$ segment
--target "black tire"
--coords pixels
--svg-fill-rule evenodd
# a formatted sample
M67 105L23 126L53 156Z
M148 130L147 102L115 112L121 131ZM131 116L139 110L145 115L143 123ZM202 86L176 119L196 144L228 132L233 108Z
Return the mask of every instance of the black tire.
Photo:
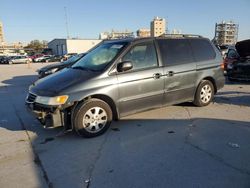
M109 105L105 102L101 100L97 99L91 99L79 105L75 110L73 122L74 122L74 128L77 133L81 136L88 138L95 137L100 135L107 131L110 126L112 119L112 111Z
M195 97L194 102L193 100L194 105L199 106L199 107L206 106L213 100L214 96L214 87L212 83L208 80L203 80L199 85L196 91Z

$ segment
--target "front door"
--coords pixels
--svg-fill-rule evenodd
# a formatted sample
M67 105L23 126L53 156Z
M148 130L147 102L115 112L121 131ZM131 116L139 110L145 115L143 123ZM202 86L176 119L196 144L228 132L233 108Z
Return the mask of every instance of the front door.
M131 48L120 60L120 62L127 61L131 61L133 65L133 69L122 73L118 73L117 77L118 81L119 96L119 100L118 102L120 114L122 116L130 114L151 108L162 106L164 88L163 69L158 65L157 56L153 40L145 42L139 43L131 47Z

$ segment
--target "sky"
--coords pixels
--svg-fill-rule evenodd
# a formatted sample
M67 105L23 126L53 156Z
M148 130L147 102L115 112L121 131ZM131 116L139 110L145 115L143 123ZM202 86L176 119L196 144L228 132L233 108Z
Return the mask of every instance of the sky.
M167 28L170 32L174 29L180 29L182 33L191 34L198 34L211 39L214 37L215 23L224 20L229 21L231 20L239 24L239 40L250 39L250 18L249 14L250 0L180 0L176 1L172 0L158 0L154 1L150 0L122 0L107 0L103 1L99 0L0 0L0 20L3 24L5 41L9 43L16 42L22 42L27 43L32 40L45 40L49 41L55 38L67 38L67 33L64 6L66 8L69 32L70 37L77 37L87 39L97 39L100 32L115 30L123 30L127 29L135 32L140 28L150 28L150 21L156 16L167 19Z

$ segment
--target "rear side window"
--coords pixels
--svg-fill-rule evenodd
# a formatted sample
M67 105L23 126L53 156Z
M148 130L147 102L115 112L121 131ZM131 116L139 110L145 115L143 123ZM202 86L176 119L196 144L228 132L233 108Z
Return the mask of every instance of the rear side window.
M186 39L160 39L159 38L158 43L161 53L163 62L165 66L168 66L180 64L184 64L194 62L194 61L191 49L189 43L190 42Z
M214 59L216 55L212 46L208 40L200 39L190 39L190 44L192 48L194 56L197 62L198 61L204 61Z

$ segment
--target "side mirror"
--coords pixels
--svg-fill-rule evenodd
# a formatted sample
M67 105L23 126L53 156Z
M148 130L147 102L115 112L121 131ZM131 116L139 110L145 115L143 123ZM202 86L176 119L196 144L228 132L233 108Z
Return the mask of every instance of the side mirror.
M125 62L121 62L117 64L117 71L120 72L124 72L132 69L133 67L133 65L131 61L123 61Z

